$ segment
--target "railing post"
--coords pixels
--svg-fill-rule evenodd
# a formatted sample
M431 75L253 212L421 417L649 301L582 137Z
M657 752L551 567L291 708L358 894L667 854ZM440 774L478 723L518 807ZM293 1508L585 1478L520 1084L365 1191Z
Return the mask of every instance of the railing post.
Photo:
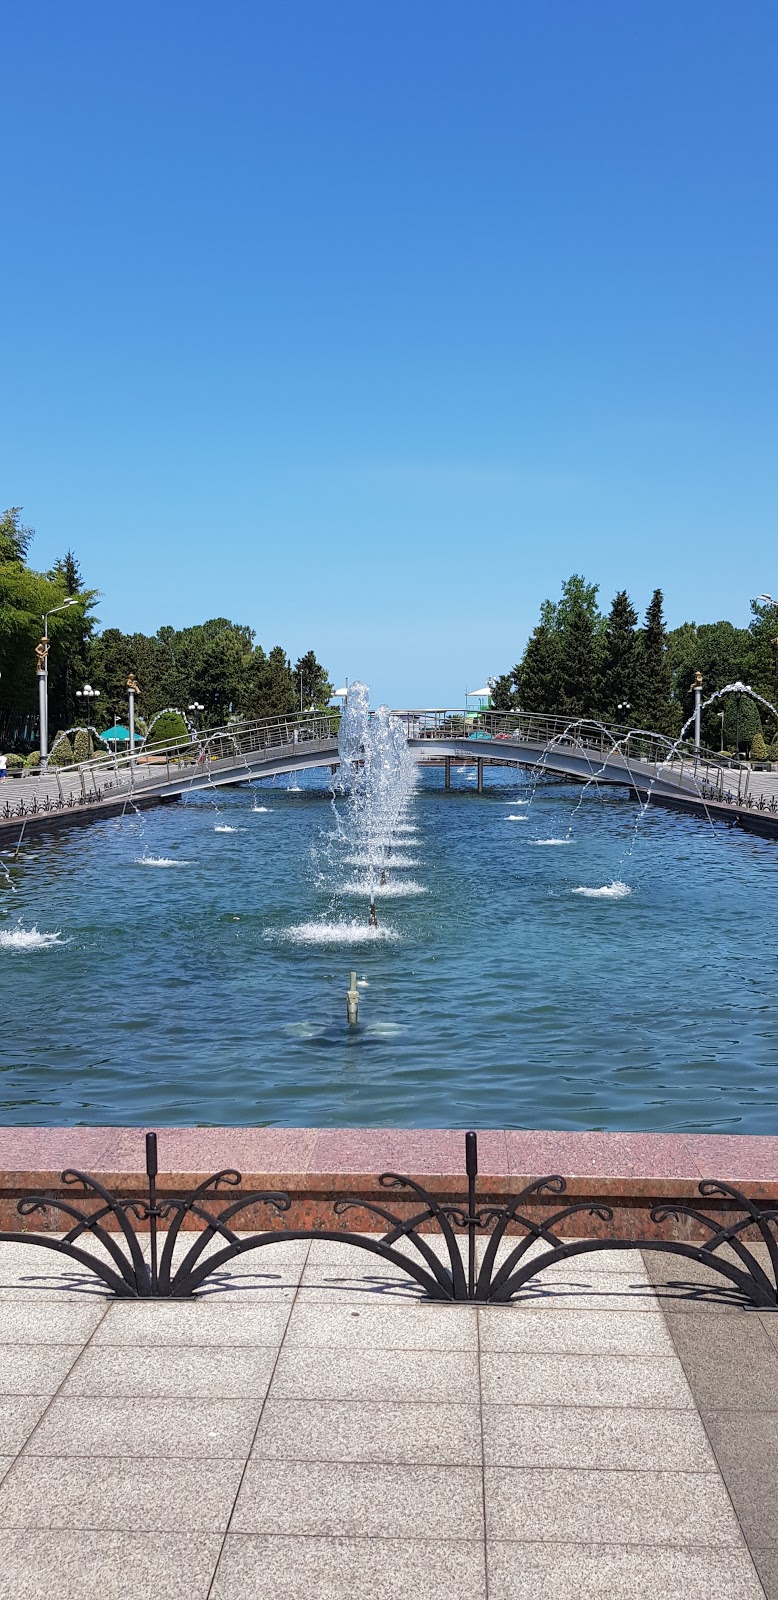
M146 1135L146 1171L148 1180L149 1200L150 1256L152 1294L156 1295L158 1283L156 1179L158 1171L157 1132L149 1131Z
M468 1216L467 1220L468 1236L468 1299L473 1300L475 1292L475 1244L477 1224L476 1203L476 1185L478 1166L477 1133L471 1130L465 1133L466 1174L468 1179Z

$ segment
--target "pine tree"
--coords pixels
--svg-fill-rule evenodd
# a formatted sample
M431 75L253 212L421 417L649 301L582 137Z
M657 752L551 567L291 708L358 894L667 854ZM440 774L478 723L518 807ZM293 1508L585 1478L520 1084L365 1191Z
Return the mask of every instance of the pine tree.
M516 708L519 703L519 696L516 686L519 680L521 668L517 665L510 671L491 680L491 704L494 709L504 711L509 711Z
M539 713L556 714L559 709L560 685L560 650L558 637L548 623L542 621L535 629L529 639L519 668L515 670L518 682L519 702L522 710Z
M83 583L79 564L72 552L69 548L65 555L57 559L48 576L52 581L61 583L67 595L75 595L83 591Z
M638 660L637 612L630 602L627 592L623 589L615 595L605 626L603 663L598 698L598 711L603 718L628 724L634 717Z
M651 731L663 733L670 733L674 724L671 700L671 676L668 652L668 637L663 615L663 595L661 590L656 589L647 609L644 629L640 632L636 680L635 709L630 721Z
M595 710L595 636L593 618L581 603L572 604L562 637L561 646L561 709L566 715L587 717Z
M325 707L333 693L333 686L327 676L326 671L318 661L314 651L310 650L298 660L294 667L295 701L298 708L305 710L312 706Z

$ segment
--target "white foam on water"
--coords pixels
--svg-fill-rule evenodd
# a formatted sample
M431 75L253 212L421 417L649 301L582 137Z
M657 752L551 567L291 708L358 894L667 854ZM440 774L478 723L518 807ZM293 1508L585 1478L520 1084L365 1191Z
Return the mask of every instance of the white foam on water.
M309 1021L300 1021L290 1024L286 1024L283 1031L289 1035L304 1039L312 1039L318 1036L321 1032L321 1024L317 1024Z
M273 808L268 807L263 805L256 805L256 804L252 807L252 811L256 813L264 813L266 814L271 812Z
M48 932L40 932L36 926L26 929L19 925L11 930L0 930L0 949L5 949L19 951L27 951L52 948L70 942L62 937L60 931Z
M394 833L401 833L411 835L418 835L418 828L416 824L406 823L396 823L393 829Z
M235 827L230 825L214 825L214 831L218 833L233 833L239 830Z
M530 802L529 799L522 799L513 799L505 801L505 804L513 806L529 806Z
M530 841L533 845L544 846L562 846L572 844L572 839L568 838L563 838L549 837L551 838L538 839Z
M428 891L425 885L420 884L413 880L401 881L388 881L384 884L378 884L372 887L368 882L354 880L345 884L342 891L346 895L367 897L374 893L375 897L388 898L410 897L426 894Z
M510 813L506 819L511 822L527 822L529 819L527 815L523 814L516 814Z
M335 922L306 922L292 926L286 932L286 938L297 944L310 945L349 944L397 940L398 936L395 930L382 926L372 926L365 922L349 921L343 920Z
M379 856L361 855L351 855L343 858L346 865L358 867L390 870L396 868L412 868L421 865L419 859L399 854L393 854L387 858L383 853Z
M591 898L621 899L627 897L633 893L629 885L620 880L614 880L609 884L598 887L592 887L580 886L573 889L572 893Z
M369 987L369 980L366 978L358 978L357 981L357 988L365 988Z
M171 868L184 867L189 865L190 861L180 858L168 858L160 856L152 856L146 855L135 859L135 864L145 866L159 868Z
M386 1037L393 1037L407 1030L400 1024L387 1021L376 1021L365 1024L365 1032L373 1036Z

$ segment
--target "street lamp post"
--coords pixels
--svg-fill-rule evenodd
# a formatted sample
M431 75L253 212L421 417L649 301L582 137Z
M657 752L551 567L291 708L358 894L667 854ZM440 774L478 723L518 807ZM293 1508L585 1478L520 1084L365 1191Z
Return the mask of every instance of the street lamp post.
M37 648L38 664L37 672L39 691L40 749L41 766L45 767L48 756L48 654L49 650L48 629L48 620L50 616L77 603L77 597L71 595L61 604L42 614L43 628L43 643Z
M703 685L702 673L697 669L693 685L694 699L694 739L695 751L699 753L701 742L701 712Z
M94 688L88 683L84 685L83 690L76 691L77 698L86 700L86 711L87 733L90 725L90 716L94 716L93 707L93 703L100 695L100 691Z
M723 755L724 749L724 729L725 711L723 710L717 713L717 715L720 721L720 754Z
M127 682L129 713L129 750L131 763L135 758L135 696L140 690L134 675L130 673Z
M197 719L199 715L204 709L204 705L196 699L189 703L187 709L192 715L193 725L195 732L199 731Z

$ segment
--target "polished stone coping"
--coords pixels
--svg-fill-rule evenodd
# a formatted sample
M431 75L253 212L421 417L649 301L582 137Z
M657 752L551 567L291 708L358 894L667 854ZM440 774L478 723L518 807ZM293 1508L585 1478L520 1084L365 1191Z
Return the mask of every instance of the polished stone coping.
M233 1225L249 1231L325 1230L345 1227L358 1231L383 1231L383 1207L400 1219L417 1215L420 1201L408 1190L381 1187L378 1175L390 1171L412 1178L441 1203L461 1207L467 1193L464 1132L452 1130L261 1128L173 1128L158 1130L158 1198L185 1196L222 1168L241 1174L237 1186L222 1185L206 1198L211 1214L238 1198L268 1191L284 1191L290 1204L281 1214L262 1200L248 1201ZM517 1130L479 1131L478 1206L501 1205L533 1182L558 1173L565 1181L564 1196L549 1188L529 1195L520 1209L534 1223L547 1223L562 1207L582 1206L558 1226L561 1234L637 1240L652 1235L651 1207L669 1206L670 1214L661 1221L664 1237L704 1239L710 1230L690 1217L672 1215L673 1203L714 1211L718 1226L729 1226L742 1215L742 1204L725 1196L701 1199L698 1184L706 1179L730 1183L761 1208L778 1207L778 1138L767 1136L685 1135ZM101 1203L78 1186L62 1183L62 1171L74 1168L98 1179L108 1190L126 1200L142 1202L147 1193L143 1128L23 1128L0 1129L0 1229L10 1232L58 1230L68 1225L58 1200L92 1212ZM18 1213L20 1198L41 1195L45 1204L33 1212ZM346 1196L358 1202L345 1221L335 1205ZM197 1226L190 1214L184 1226Z
M478 1130L479 1176L491 1189L504 1181L515 1190L517 1182L556 1173L590 1193L605 1186L613 1192L654 1191L661 1184L670 1195L708 1178L778 1192L778 1136L523 1130ZM392 1169L425 1180L459 1184L464 1174L464 1132L456 1130L414 1129L218 1128L163 1128L158 1130L160 1176L176 1182L228 1167L268 1178L293 1177L309 1188L353 1185L356 1179ZM118 1178L134 1177L144 1172L144 1129L132 1127L7 1127L0 1129L0 1183L6 1188L27 1178L54 1178L66 1166Z

